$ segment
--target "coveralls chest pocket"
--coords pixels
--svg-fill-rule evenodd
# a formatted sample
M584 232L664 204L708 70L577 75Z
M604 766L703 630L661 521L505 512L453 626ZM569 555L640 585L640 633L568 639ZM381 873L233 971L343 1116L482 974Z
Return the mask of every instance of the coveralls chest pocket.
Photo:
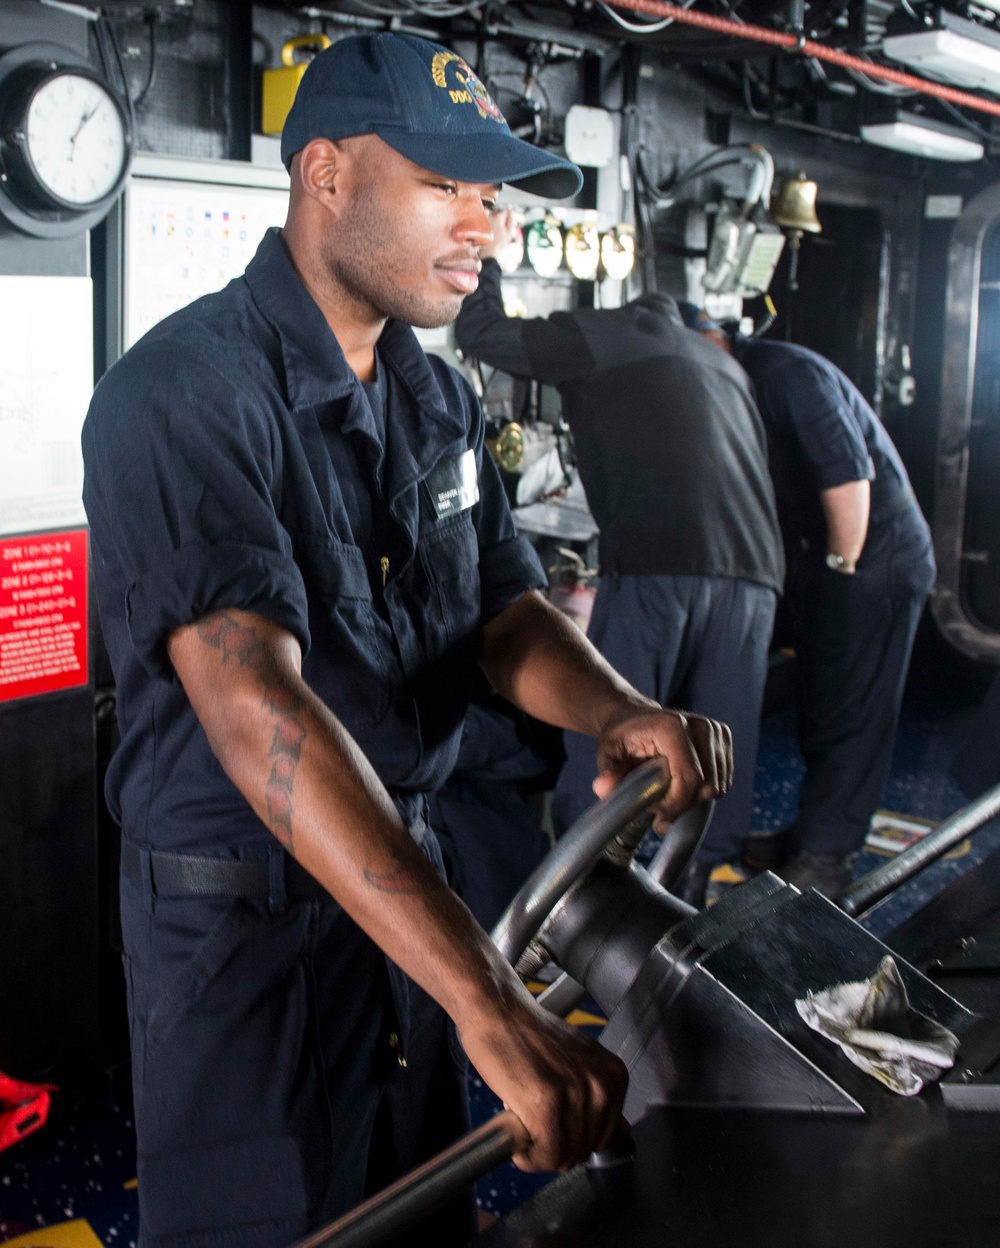
M348 728L370 727L383 721L390 704L393 672L397 669L390 626L375 610L370 579L362 552L358 547L314 536L296 537L296 558L310 589L309 621L312 644L303 661L303 678L321 694L339 720Z
M466 646L479 635L480 607L479 545L469 508L452 518L439 521L421 534L418 547L419 559L426 581L427 599L426 604L430 617L436 621L437 639L442 648L452 649ZM433 647L434 641L429 635L428 640Z

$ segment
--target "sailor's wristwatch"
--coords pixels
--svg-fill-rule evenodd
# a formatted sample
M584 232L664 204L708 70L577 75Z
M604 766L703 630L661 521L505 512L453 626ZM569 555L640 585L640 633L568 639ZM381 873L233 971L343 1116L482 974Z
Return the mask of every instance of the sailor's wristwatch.
M836 572L847 575L853 575L856 571L856 562L847 560L838 553L828 552L825 557L825 562L827 567Z

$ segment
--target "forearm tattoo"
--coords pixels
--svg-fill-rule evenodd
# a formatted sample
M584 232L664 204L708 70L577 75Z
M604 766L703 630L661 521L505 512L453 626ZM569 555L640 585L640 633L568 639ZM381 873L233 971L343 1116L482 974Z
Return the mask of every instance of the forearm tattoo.
M300 695L286 685L276 669L268 646L253 627L223 613L198 624L197 631L201 640L221 653L223 665L232 659L261 675L264 685L261 705L275 722L268 758L273 760L265 791L268 828L289 852L293 852L293 794L296 771L307 735L303 722L304 703Z
M273 689L265 692L263 704L277 720L268 757L274 760L266 788L266 797L269 827L282 844L291 852L293 846L292 819L292 798L296 768L301 755L302 746L307 734L299 718L302 707L301 699L289 689Z
M373 888L379 891L399 895L418 895L428 891L426 883L422 880L411 870L403 865L387 872L375 872L366 870L363 875L367 883Z
M227 612L222 612L204 620L197 625L197 634L202 641L220 652L223 664L234 658L243 667L260 670L267 666L269 661L268 648L254 628L235 619Z

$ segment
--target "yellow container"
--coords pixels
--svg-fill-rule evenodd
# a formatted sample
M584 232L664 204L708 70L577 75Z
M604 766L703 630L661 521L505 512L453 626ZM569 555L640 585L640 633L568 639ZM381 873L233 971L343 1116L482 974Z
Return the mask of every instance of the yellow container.
M317 53L331 46L331 40L324 34L309 34L296 37L286 42L281 49L282 68L264 70L262 101L262 130L265 135L280 135L301 81L311 59L296 61L296 52L302 49L312 49Z

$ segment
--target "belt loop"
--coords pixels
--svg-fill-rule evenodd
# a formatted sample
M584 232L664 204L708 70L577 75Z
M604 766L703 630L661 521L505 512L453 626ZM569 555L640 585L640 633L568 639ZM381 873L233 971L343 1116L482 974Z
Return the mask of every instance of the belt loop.
M154 890L151 857L151 852L148 845L138 847L140 885L145 909L150 916L153 912Z
M268 904L271 914L277 914L283 912L287 905L286 866L288 856L283 848L276 843L268 846Z

